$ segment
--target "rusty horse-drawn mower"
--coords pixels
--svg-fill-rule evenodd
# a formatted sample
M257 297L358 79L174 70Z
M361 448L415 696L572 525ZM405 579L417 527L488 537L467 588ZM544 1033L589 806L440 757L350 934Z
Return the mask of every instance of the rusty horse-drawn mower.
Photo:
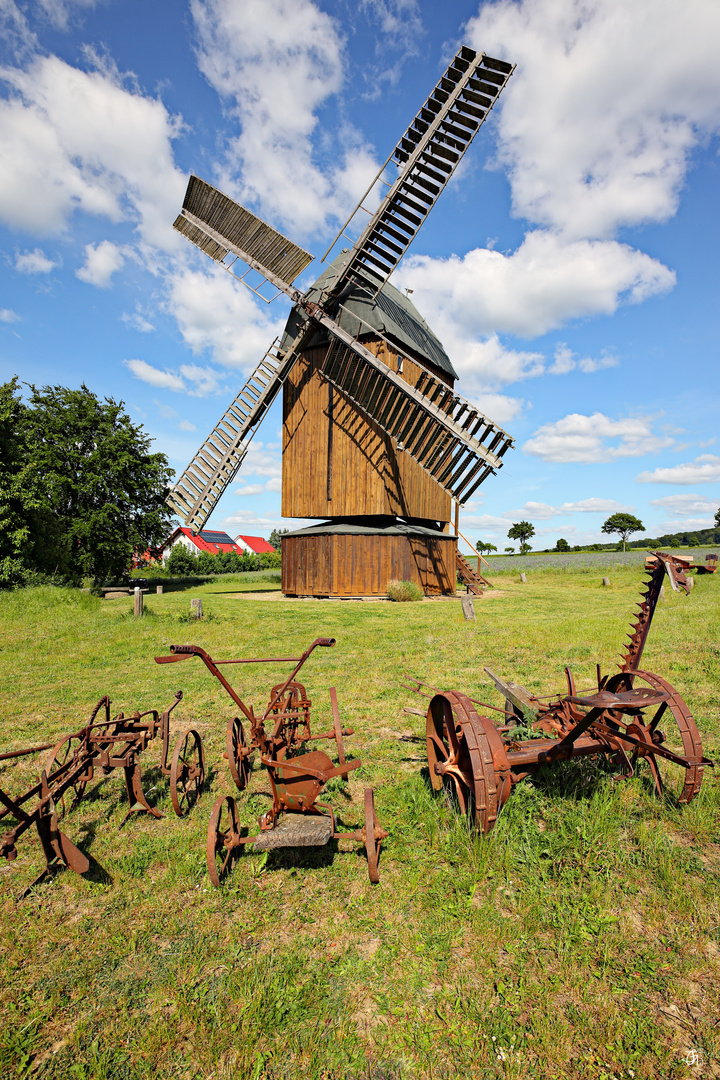
M449 784L463 812L471 812L478 831L489 832L515 784L532 774L539 767L556 761L609 754L624 776L633 777L639 762L646 762L656 794L673 796L679 804L688 804L699 792L705 767L714 764L703 756L700 735L690 711L678 692L662 677L640 669L640 661L666 572L673 590L690 591L682 565L671 556L658 551L629 636L629 643L617 674L603 676L597 664L597 686L579 691L570 670L566 667L567 693L547 699L538 698L517 683L505 681L484 668L506 701L503 708L480 702L458 692L428 692L436 689L416 680L405 688L431 698L426 719L426 743L431 785L438 792ZM501 714L499 723L480 713L474 706Z
M334 730L312 735L310 720L311 702L303 685L295 678L316 647L333 647L334 638L317 638L300 657L279 657L226 660L214 660L202 648L192 645L170 645L171 656L155 657L157 663L171 663L197 656L220 682L247 722L247 734L240 717L231 718L227 726L226 756L233 781L240 791L244 790L250 778L253 756L257 751L270 779L272 802L270 809L259 818L259 834L242 836L235 798L221 795L214 804L209 825L206 851L208 875L217 888L230 872L245 844L252 844L256 851L287 847L324 845L332 839L353 838L366 847L370 881L377 884L380 846L387 835L376 818L372 788L366 788L364 795L364 826L350 833L337 832L332 807L317 800L325 784L334 777L347 778L349 772L360 767L360 760L346 761L343 738L353 734L352 729L342 729L335 687L330 689ZM293 663L295 667L286 679L272 688L268 705L260 716L256 716L252 707L245 704L219 669L222 664ZM338 765L321 749L307 750L307 744L320 740L334 740L337 749Z
M63 865L80 874L88 873L90 861L59 828L59 821L82 800L90 782L119 768L123 768L129 809L122 824L134 813L145 812L158 819L165 816L148 802L143 790L139 756L156 737L162 738L161 772L169 777L172 805L177 816L183 816L196 801L204 781L204 761L202 744L198 733L191 729L178 739L170 760L170 714L183 697L179 691L172 705L160 715L154 710L125 716L122 712L110 719L110 698L105 696L96 705L86 726L74 733L64 736L60 741L1 754L0 761L22 758L51 749L40 775L40 780L17 799L0 789L0 820L10 817L17 823L0 837L0 855L12 862L17 856L16 842L32 825L37 828L47 865L38 882ZM26 805L36 797L37 801L31 809Z

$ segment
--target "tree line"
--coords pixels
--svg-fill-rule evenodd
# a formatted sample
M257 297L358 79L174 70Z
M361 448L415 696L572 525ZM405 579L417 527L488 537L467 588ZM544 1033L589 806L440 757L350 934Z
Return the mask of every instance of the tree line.
M164 454L150 452L151 439L141 426L133 424L122 403L110 398L101 400L83 384L77 391L60 386L28 387L27 401L22 399L18 377L0 385L0 587L49 581L76 584L88 576L97 584L125 573L135 552L153 551L167 537L173 514L164 503L174 475Z

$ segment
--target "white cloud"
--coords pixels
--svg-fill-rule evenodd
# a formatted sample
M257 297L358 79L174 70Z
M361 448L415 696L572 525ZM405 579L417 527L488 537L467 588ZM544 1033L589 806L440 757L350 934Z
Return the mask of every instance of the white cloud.
M703 514L708 515L712 518L718 508L718 499L713 500L694 494L678 494L668 496L655 500L650 500L650 505L660 507L670 512L674 517L681 518L690 517L695 514Z
M649 531L657 536L665 533L686 532L710 528L714 528L714 518L711 514L706 517L691 518L690 517L679 520L677 518L654 524Z
M75 9L89 9L95 7L96 0L38 0L39 7L51 23L60 30L67 30L71 16L75 14Z
M509 169L515 214L559 230L572 238L611 236L620 226L666 220L674 214L691 150L703 135L720 131L720 71L716 48L720 32L720 7L712 0L632 0L501 0L483 5L466 27L471 44L518 64L503 96L498 128L500 161Z
M187 390L182 378L172 372L159 370L141 359L130 359L123 362L136 378L148 384L159 388L172 390L176 392L181 392Z
M181 420L178 426L181 430L186 431L193 431L197 430L196 425L191 422L187 420Z
M510 422L521 413L526 404L524 400L504 394L476 392L473 396L472 400L480 409L483 414L498 424L502 425Z
M212 369L189 364L181 365L178 372L157 369L140 358L122 361L136 378L153 386L179 392L184 392L194 397L205 397L215 393L227 392L227 388L221 385L219 374ZM177 415L172 409L162 413L166 418ZM189 428L184 426L183 430L195 430L194 424Z
M0 35L7 48L19 56L23 55L37 47L37 38L30 28L27 18L13 0L0 0Z
M528 501L524 506L519 509L505 512L502 516L508 519L515 520L521 516L529 520L548 520L556 517L578 512L586 513L590 512L607 514L621 511L630 512L635 510L635 506L627 506L611 500L594 497L576 502L566 502L557 507L541 502ZM569 531L571 526L563 526Z
M693 462L685 463L670 467L658 468L651 472L647 471L643 472L636 477L637 482L644 483L663 483L681 485L690 485L720 481L720 457L709 454L698 456Z
M616 366L618 362L617 358L610 354L604 354L597 358L584 357L576 359L575 354L569 349L565 343L559 343L555 350L553 364L547 368L549 374L558 375L563 375L577 369L585 373L592 373L596 371Z
M373 88L369 96L373 100L381 95L383 82L395 86L401 77L405 60L418 54L420 40L425 34L418 0L361 0L360 9L378 24L375 52L376 64L365 68L364 73L367 83ZM392 41L392 50L388 50L387 42Z
M169 227L184 193L185 179L173 160L171 143L181 130L180 120L170 115L162 102L124 84L124 78L106 62L97 70L83 71L54 56L35 57L26 68L1 68L0 78L8 87L8 97L0 101L0 141L4 147L0 163L0 219L10 227L38 234L52 234L63 230L76 210L106 218L113 222L130 221L135 224L143 241L162 249L178 248L181 240Z
M521 508L503 513L502 517L506 519L515 520L519 518L539 520L547 520L559 515L563 512L557 508L542 502L529 501Z
M400 287L409 286L415 291L414 301L444 342L439 326L456 327L456 334L468 340L497 331L530 338L544 334L575 318L613 314L623 300L635 303L673 288L676 274L657 260L617 241L579 240L568 242L552 231L536 230L528 232L519 248L510 255L485 248L470 250L462 259L455 254L443 260L420 255L408 257L397 275Z
M155 326L138 310L133 313L123 313L121 320L127 325L141 333L148 333L155 330Z
M21 320L21 316L11 309L5 308L0 309L0 322L3 322L7 324L13 323Z
M85 264L76 271L76 276L81 280L96 287L105 288L110 287L112 275L124 266L126 252L117 245L109 241L105 240L95 245L91 244L85 245Z
M256 496L260 494L264 491L264 486L261 484L246 484L245 486L235 490L234 494L240 496Z
M15 269L24 274L47 274L57 266L62 265L60 260L54 260L49 257L39 248L36 248L32 251L16 252L15 265Z
M335 135L332 150L338 163L323 171L314 159L312 138L318 122L317 111L342 88L344 77L344 43L335 20L309 0L245 0L241 5L233 0L191 0L191 10L195 23L200 68L226 105L241 130L229 140L227 163L219 184L244 202L256 203L262 212L299 234L310 234L353 206L378 168L369 149L362 145L357 133L346 125Z
M563 513L580 512L587 513L587 512L608 514L618 512L634 512L636 508L632 505L625 505L613 500L593 497L583 500L570 503L563 503L560 509Z
M196 355L207 350L211 351L213 361L226 367L238 368L245 372L253 371L277 335L281 334L285 321L278 308L273 308L272 313L278 312L278 318L272 320L270 309L262 312L252 298L252 294L223 271L210 268L208 273L191 270L179 272L171 278L168 308L177 321L184 341Z
M547 461L562 463L576 462L591 463L605 462L652 453L673 445L674 439L654 434L651 427L651 417L628 417L616 421L598 412L590 416L575 413L540 427L523 446L523 451Z
M242 471L247 477L269 477L271 483L273 479L279 480L282 474L281 443L263 442L256 439L250 443L248 453L243 463ZM280 490L275 486L271 487L266 483L266 490Z
M227 391L225 387L221 385L219 374L211 368L196 365L182 364L180 368L180 373L191 386L189 393L193 396L203 397Z
M282 488L281 478L279 477L272 477L265 485L265 489L267 492L280 493Z

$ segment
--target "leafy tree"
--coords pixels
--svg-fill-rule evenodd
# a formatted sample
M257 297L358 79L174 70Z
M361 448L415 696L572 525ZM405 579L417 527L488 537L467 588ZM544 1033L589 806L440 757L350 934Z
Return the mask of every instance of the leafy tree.
M626 543L628 536L635 532L644 532L645 529L642 523L638 518L631 514L623 512L619 512L610 516L601 527L601 531L606 534L611 534L615 533L620 535L623 546L623 551L625 551Z
M718 508L717 512L716 510L714 521L715 521L715 525L720 528L720 508Z
M559 538L556 544L556 551L561 552L567 552L571 550L571 548L567 540L563 538Z
M98 582L124 574L134 553L155 549L168 533L172 513L164 502L173 473L164 454L149 453L151 440L140 425L134 425L121 403L109 398L101 400L84 385L77 391L58 386L30 387L31 393L23 418L28 467L41 481L39 514L42 521L42 533L36 534L32 554L35 568L76 582L86 575Z
M484 554L486 552L497 552L497 547L490 543L484 542L479 540L476 544L476 549L480 554Z
M507 547L504 549L506 553L510 554L514 554L514 548L512 547Z
M525 520L518 523L513 523L508 533L508 538L520 541L520 553L522 554L531 549L527 542L535 533L534 526Z
M681 544L680 540L677 536L673 536L668 546L672 548L680 548Z
M20 584L27 579L33 564L33 532L39 532L39 519L42 502L40 478L30 464L25 417L27 410L19 395L17 376L10 381L0 385L0 587Z
M289 529L274 529L271 533L268 541L278 553L281 549L281 540L282 536L288 533Z

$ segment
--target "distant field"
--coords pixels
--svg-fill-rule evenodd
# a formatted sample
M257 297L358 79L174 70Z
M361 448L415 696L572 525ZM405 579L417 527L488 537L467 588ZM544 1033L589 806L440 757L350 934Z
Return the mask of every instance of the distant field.
M685 809L654 799L646 773L615 783L609 766L589 760L555 766L516 788L490 837L478 838L428 783L422 718L402 711L422 702L399 685L405 673L500 704L483 665L544 695L562 689L567 664L583 686L594 683L596 661L613 670L643 578L639 565L624 565L611 553L611 562L555 569L533 560L504 560L529 572L526 586L512 573L498 574L492 595L476 601L477 622L464 622L459 601L410 604L258 600L247 589L277 589L277 583L246 579L146 597L146 617L133 621L131 598L104 602L88 594L47 588L0 594L0 751L76 731L102 693L110 693L115 711L164 707L183 689L172 731L194 724L205 739L210 779L199 804L187 819L175 819L155 745L146 750L145 789L167 815L160 821L137 818L118 828L127 810L120 775L101 780L66 820L67 834L103 868L92 881L64 872L16 906L16 899L43 866L37 835L25 836L15 863L0 863L0 1077L46 1080L443 1080L505 1078L516 1080L682 1080L720 1075L720 784L711 769L697 800ZM360 823L363 786L374 785L378 815L391 834L381 857L379 887L369 885L364 855L354 843L242 858L224 891L213 890L206 875L204 849L209 812L217 795L234 791L223 754L231 702L197 661L159 667L152 660L172 643L197 642L219 658L295 654L318 636L335 636L338 645L317 652L303 672L318 731L330 718L328 687L337 685L343 722L356 729L346 748L364 762L348 783L332 782L326 796L348 829ZM645 666L675 683L697 718L708 756L720 758L720 574L700 577L689 597L665 590L644 658ZM259 707L289 665L225 668L246 699ZM266 780L257 766L239 810L247 826L267 807ZM0 763L0 787L16 794L36 776L36 762ZM186 618L193 596L201 596L208 617L197 625ZM611 588L593 571L612 565Z
M646 550L631 549L625 552L603 552L545 553L509 556L505 555L486 555L489 565L483 563L487 575L491 577L493 572L499 573L512 572L529 572L540 569L577 570L609 569L620 566L642 566L648 553ZM717 546L711 547L684 549L660 549L671 551L675 554L691 555L697 563L704 563L706 554L713 552L720 554L720 550ZM473 556L465 556L472 560Z

